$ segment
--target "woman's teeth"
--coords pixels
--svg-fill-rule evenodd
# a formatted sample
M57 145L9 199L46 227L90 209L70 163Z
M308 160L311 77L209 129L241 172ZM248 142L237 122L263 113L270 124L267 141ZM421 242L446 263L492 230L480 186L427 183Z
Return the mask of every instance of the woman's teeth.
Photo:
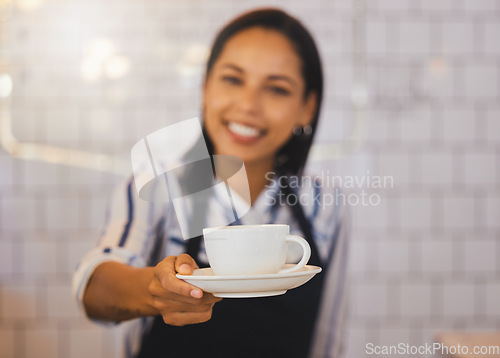
M256 137L260 135L260 131L253 127L248 126L238 123L234 122L230 122L228 125L228 129L234 133L241 136L246 137Z

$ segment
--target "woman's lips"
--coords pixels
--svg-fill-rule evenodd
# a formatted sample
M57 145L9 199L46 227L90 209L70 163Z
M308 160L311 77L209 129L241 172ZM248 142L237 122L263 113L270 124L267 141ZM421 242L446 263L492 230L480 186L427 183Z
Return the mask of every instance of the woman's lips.
M237 142L243 144L252 144L256 142L265 135L265 131L252 126L251 126L237 122L230 121L226 123L226 127L232 139Z

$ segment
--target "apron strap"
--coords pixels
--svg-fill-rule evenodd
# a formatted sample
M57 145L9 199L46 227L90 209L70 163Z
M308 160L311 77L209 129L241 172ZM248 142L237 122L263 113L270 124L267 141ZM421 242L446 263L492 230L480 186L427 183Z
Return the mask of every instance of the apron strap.
M293 216L297 221L300 229L304 235L310 246L311 250L311 257L310 261L319 264L321 261L318 248L315 242L312 227L310 221L307 219L303 209L298 200L297 200L295 205L291 205L291 208ZM282 189L287 198L293 195L297 195L292 190L288 184L288 180ZM291 202L288 199L287 202Z
M206 265L206 263L201 263L198 257L201 245L201 241L203 237L204 236L200 235L193 238L189 239L186 245L186 253L192 257L200 268Z

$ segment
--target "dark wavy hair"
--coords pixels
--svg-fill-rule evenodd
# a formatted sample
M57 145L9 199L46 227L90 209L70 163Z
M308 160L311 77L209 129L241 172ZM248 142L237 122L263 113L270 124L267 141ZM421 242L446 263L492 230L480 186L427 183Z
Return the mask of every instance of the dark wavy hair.
M215 38L207 64L205 76L207 78L228 40L240 32L253 27L259 27L276 31L285 36L293 45L301 61L302 69L302 75L305 81L304 100L306 100L309 94L315 92L317 97L317 105L311 125L313 132L309 135L293 135L282 147L278 152L275 159L275 168L284 173L299 174L304 168L317 126L323 93L323 72L318 50L312 37L305 27L295 18L279 9L271 8L264 8L245 13L236 18L222 28ZM213 155L213 144L204 128L204 135L209 151Z

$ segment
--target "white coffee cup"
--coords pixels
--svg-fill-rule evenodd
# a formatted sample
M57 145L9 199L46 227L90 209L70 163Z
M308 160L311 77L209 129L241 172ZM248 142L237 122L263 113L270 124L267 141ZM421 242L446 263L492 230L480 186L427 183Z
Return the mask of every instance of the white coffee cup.
M243 225L208 228L203 229L204 241L208 260L212 269L217 276L250 275L280 273L298 271L306 265L310 257L311 251L308 242L299 236L289 234L289 225L267 224L265 225ZM294 266L286 269L282 269L287 258L288 244L292 241L298 243L303 249L302 259Z

